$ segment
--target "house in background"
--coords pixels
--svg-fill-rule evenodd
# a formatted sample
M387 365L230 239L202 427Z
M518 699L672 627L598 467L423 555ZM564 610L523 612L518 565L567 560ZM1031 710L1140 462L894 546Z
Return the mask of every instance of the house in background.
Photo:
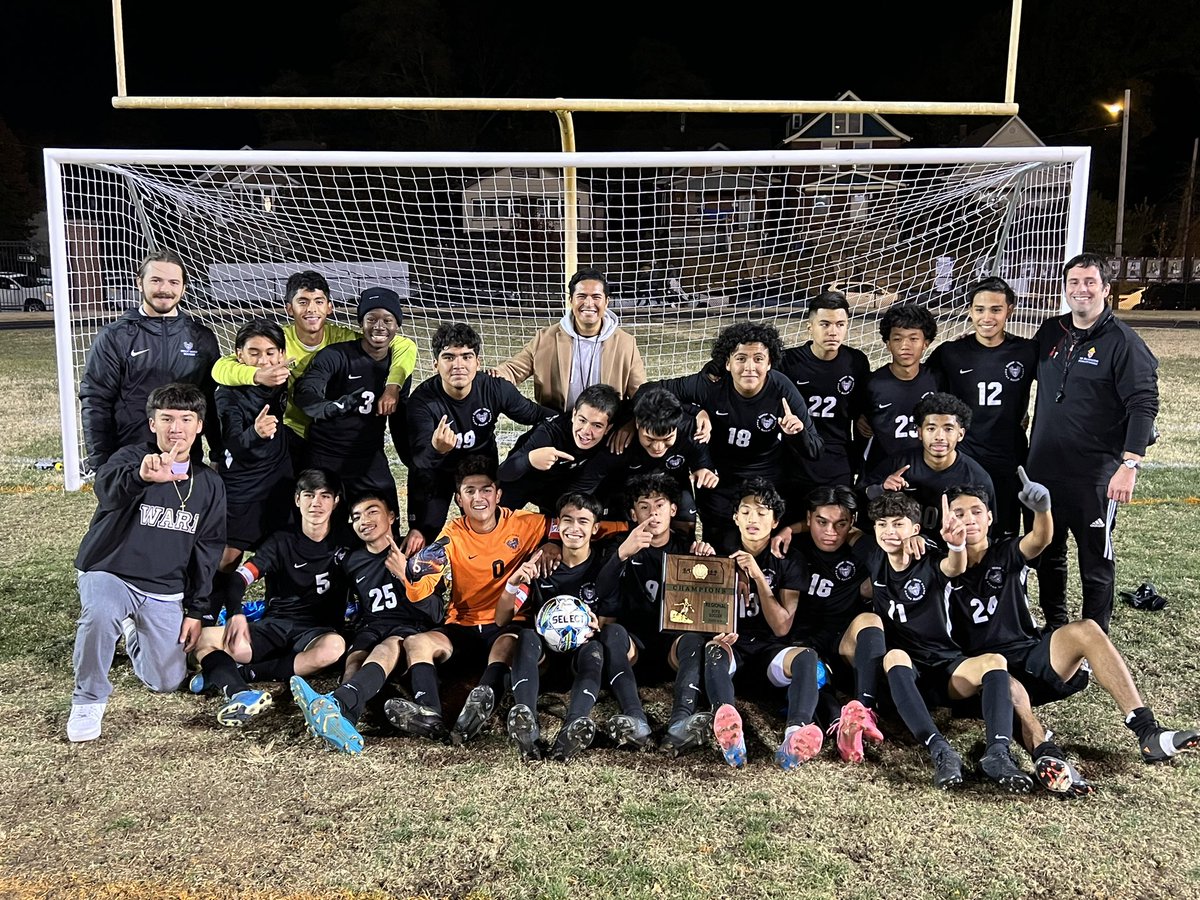
M564 179L561 170L511 167L501 169L466 186L462 196L463 227L466 232L562 231L563 226ZM577 191L578 227L582 235L602 228L601 210L593 205L591 194L581 183Z

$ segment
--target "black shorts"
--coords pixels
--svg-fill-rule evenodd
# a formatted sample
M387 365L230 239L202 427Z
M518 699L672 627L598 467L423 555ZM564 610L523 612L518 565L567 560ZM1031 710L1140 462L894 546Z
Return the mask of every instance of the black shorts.
M242 550L256 549L266 536L287 526L294 508L294 481L290 478L281 478L271 488L265 497L244 502L231 503L227 504L226 521L227 532L226 546Z
M410 530L417 530L425 537L427 544L434 541L447 521L454 492L454 478L452 472L410 470L407 485L408 526Z
M940 707L948 707L960 701L953 700L949 693L949 681L952 673L969 658L962 654L918 661L914 659L914 666L917 676L917 684L921 694L929 708Z
M637 650L637 657L633 667L639 684L645 686L674 680L674 671L670 664L670 651L675 642L684 633L651 631L640 634L628 631L629 636Z
M369 651L386 639L394 636L404 638L428 630L409 623L402 623L383 621L372 621L364 624L356 630L348 650L351 653L362 651Z
M843 626L827 625L793 634L788 639L791 646L814 648L820 658L828 663L839 659L839 648L849 622Z
M781 651L785 651L796 645L792 641L777 638L769 639L761 638L750 642L744 642L740 639L732 646L732 654L736 664L735 675L741 680L747 680L756 685L768 685L768 670L771 662Z
M1089 670L1081 665L1071 678L1064 682L1051 665L1050 652L1052 634L1047 634L1036 643L1032 643L1020 650L1005 651L1009 672L1026 688L1032 705L1036 706L1061 700L1083 690L1089 682Z
M301 653L317 639L324 635L337 633L334 628L314 624L309 622L269 617L248 623L252 653L251 662L257 662L286 653Z
M508 634L516 635L519 629L529 625L525 622L518 622L505 626L500 626L493 623L481 625L468 625L456 623L448 623L437 626L434 630L445 635L451 643L453 657L479 657L481 661L485 660L495 642L502 636Z

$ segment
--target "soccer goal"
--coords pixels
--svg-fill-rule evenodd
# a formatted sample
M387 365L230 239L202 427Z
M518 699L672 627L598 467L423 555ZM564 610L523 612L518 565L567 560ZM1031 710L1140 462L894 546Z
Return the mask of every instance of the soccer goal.
M82 451L77 382L96 331L138 302L133 272L148 248L173 248L187 261L191 280L183 307L212 327L227 352L237 327L252 315L283 316L281 291L289 273L310 267L326 275L335 297L335 319L353 325L355 295L376 283L397 289L406 303L403 330L420 344L417 379L432 373L427 339L441 321L467 320L484 338L484 363L505 359L538 328L563 315L565 282L576 268L599 268L609 279L613 310L638 339L651 378L695 371L718 328L738 318L775 322L789 345L805 340L804 309L813 293L832 286L846 293L853 308L850 342L879 362L884 354L874 324L880 311L897 301L920 302L936 310L943 337L961 333L966 286L984 275L1004 276L1020 296L1014 329L1024 334L1060 305L1059 267L1082 244L1089 152L1086 148L1001 148L648 153L348 153L243 151L49 150L45 153L54 290L56 334L66 487L79 488Z

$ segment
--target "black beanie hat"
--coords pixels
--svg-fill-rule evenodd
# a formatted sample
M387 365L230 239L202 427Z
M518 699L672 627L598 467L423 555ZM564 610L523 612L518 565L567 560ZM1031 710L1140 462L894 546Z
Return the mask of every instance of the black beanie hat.
M383 309L391 313L395 318L398 325L402 323L403 317L399 295L393 290L383 287L376 286L367 288L361 292L357 309L358 321L362 322L368 312L374 309Z

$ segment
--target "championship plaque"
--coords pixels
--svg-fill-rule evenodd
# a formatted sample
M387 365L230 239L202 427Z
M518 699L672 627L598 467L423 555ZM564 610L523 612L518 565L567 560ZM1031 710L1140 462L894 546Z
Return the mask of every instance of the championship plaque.
M659 629L663 631L686 631L710 633L731 633L736 631L737 611L736 599L737 571L734 562L728 558L713 556L707 557L665 554Z

